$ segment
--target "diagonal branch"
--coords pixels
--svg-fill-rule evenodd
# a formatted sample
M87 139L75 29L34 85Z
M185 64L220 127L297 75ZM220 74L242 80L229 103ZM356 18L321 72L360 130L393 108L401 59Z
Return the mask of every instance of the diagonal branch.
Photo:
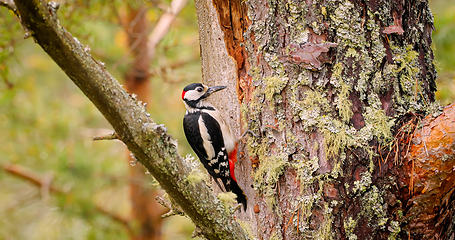
M24 1L16 0L15 3L24 25L28 27L36 41L95 105L113 127L118 136L141 163L146 167L172 199L177 203L201 230L207 239L248 239L247 234L226 210L226 209L204 182L194 183L187 179L191 170L178 154L176 143L167 133L165 127L157 124L147 116L144 107L138 103L136 97L127 93L120 85L106 70L103 64L95 60L89 53L84 51L83 45L60 25L54 11L49 11L47 3L43 0L32 0Z
M9 9L15 13L17 12L17 9L14 2L12 1L14 0L0 0L0 6L4 6Z
M4 164L0 167L10 174L20 178L29 182L38 187L43 188L47 188L47 191L54 192L52 193L64 194L65 192L51 184L51 182L49 181L45 181L44 178L24 167L16 164Z

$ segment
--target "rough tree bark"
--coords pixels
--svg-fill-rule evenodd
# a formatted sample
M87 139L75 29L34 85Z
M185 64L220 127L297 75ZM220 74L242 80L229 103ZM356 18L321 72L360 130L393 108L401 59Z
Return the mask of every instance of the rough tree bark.
M425 239L450 238L452 223L454 181L452 177L454 120L453 105L445 110L444 114L434 120L422 118L427 114L439 115L442 109L434 103L435 80L436 76L431 45L433 19L427 1L409 1L379 0L375 1L339 0L276 1L258 0L242 1L196 0L204 81L210 85L229 85L228 93L216 96L216 106L223 111L238 135L248 127L261 137L250 137L246 143L242 144L236 174L249 199L248 213L236 215L242 220L249 222L254 235L260 239L386 239L404 238ZM445 123L442 130L435 131L431 121ZM423 125L422 130L413 131Z

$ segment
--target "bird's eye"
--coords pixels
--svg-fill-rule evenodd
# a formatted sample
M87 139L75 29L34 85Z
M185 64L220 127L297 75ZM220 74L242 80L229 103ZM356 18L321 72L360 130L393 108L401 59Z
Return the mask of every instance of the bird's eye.
M202 92L203 90L204 89L200 87L196 89L198 92Z

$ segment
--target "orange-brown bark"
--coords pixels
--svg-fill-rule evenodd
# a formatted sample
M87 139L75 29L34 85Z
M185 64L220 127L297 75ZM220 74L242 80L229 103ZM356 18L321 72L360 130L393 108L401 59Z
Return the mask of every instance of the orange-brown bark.
M452 206L455 199L454 191L455 185L455 104L451 104L444 109L443 113L436 117L430 115L421 121L422 128L417 129L414 133L408 157L404 163L405 173L400 180L409 186L411 194L410 198L407 202L408 209L406 215L409 220L409 226L412 236L416 237L423 236L435 236L436 239L444 239L452 221L452 217L454 210Z
M243 35L249 26L249 20L247 16L247 11L245 3L241 0L232 0L228 1L222 0L214 0L213 2L216 10L218 13L221 29L224 34L224 40L228 54L235 60L238 73L237 88L237 93L240 102L244 96L243 92L248 90L247 85L249 81L245 79L252 79L247 73L249 68L248 63L245 59L247 58L244 45L244 39Z
M133 53L134 61L125 77L125 86L128 91L137 95L139 100L147 103L150 96L150 84L148 70L151 61L148 57L147 52L147 31L148 29L146 15L146 7L140 7L137 9L129 8L127 18L126 26L128 26L126 30L128 34L128 38L130 50Z

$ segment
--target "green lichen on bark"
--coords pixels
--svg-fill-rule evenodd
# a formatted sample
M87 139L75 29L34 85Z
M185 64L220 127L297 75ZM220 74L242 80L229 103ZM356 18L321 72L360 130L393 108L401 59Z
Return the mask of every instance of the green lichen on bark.
M390 240L400 239L398 237L398 235L401 231L400 223L397 221L395 221L391 220L388 229L390 232L390 236L389 234L388 238Z
M257 239L253 236L255 236L254 231L253 233L252 227L250 222L246 222L241 220L238 218L234 219L239 223L241 227L245 230L248 235L250 239Z
M350 240L357 240L358 238L356 234L354 232L357 226L358 222L358 221L352 218L352 216L350 216L344 220L343 225L347 239Z
M330 157L338 156L341 150L342 151L348 146L359 146L355 140L351 131L352 129L348 127L340 121L335 119L335 120L328 117L324 118L319 121L320 129L324 136L324 140L325 150L326 154Z
M325 220L323 224L320 227L315 233L314 236L318 237L317 238L317 239L321 239L332 240L334 234L332 226L332 222L334 217L332 213L333 210L326 201L323 205L322 207L323 212L323 216Z
M427 112L429 107L428 99L425 98L422 93L423 86L421 80L419 80L419 76L422 67L419 62L418 57L419 55L410 44L405 47L401 47L391 44L391 49L393 56L394 64L387 64L385 75L388 81L395 80L395 79L399 81L392 81L395 83L393 86L395 90L403 93L395 95L395 103L398 107L397 110L403 114L410 110Z
M385 228L389 218L387 216L387 204L384 203L383 197L384 193L379 190L377 186L372 185L370 190L365 192L361 199L362 201L362 208L361 215L368 219L368 223L372 226L377 229L385 230Z
M217 197L224 205L228 214L232 214L231 208L233 207L236 202L237 204L236 198L236 194L235 194L232 192L222 192L217 194Z
M361 180L357 181L354 182L354 187L351 191L355 194L362 194L369 188L372 183L371 173L368 171L361 173Z
M322 118L327 115L330 110L330 104L324 94L319 92L308 89L308 90L303 93L304 97L302 101L297 101L293 104L295 109L295 113L297 113L299 117L302 122L303 127L309 132L314 129L315 125L316 127Z
M267 203L270 208L274 210L276 209L276 189L277 183L281 176L284 172L286 166L288 165L287 156L279 151L278 152L269 156L264 155L260 158L261 160L259 166L253 175L254 184L253 185L257 191L258 191L264 196L266 196Z
M293 156L293 161L291 165L295 170L296 168L297 175L300 182L300 191L302 192L306 189L308 185L312 183L315 179L313 175L319 168L319 164L318 160L320 160L316 157L309 159L304 155L302 154L296 154L294 155Z
M264 78L265 88L264 92L266 99L270 101L270 102L274 102L274 96L276 96L280 94L282 90L286 87L287 82L287 78L283 77L272 76Z
M369 138L365 139L370 141L374 138L378 140L381 144L385 145L393 139L392 131L392 127L396 124L393 118L386 116L385 111L379 107L371 107L366 107L365 110L365 123L366 121L365 130L361 132L363 136L368 136L366 132L368 129L371 134Z
M349 123L350 120L353 114L352 109L352 102L348 99L351 89L347 83L342 82L340 88L339 94L338 95L336 100L335 98L335 103L342 121L346 122L344 123Z

